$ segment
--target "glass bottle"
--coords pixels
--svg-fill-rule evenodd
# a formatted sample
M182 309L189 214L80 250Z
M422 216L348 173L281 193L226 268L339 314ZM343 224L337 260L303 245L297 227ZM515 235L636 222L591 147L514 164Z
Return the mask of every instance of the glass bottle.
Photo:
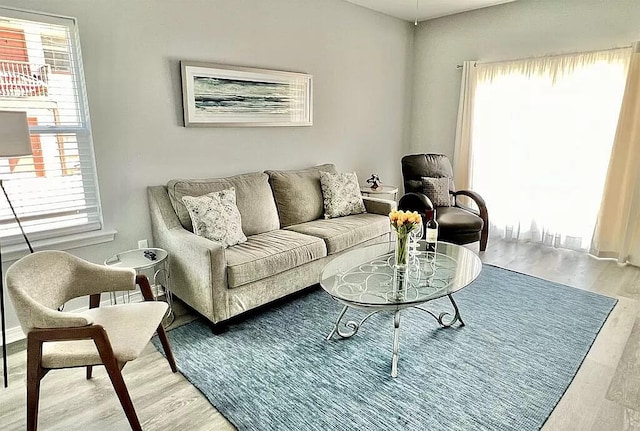
M438 232L438 224L436 220L436 210L427 210L427 221L425 225L426 230L425 237L426 245L426 249L427 253L435 253L437 244Z

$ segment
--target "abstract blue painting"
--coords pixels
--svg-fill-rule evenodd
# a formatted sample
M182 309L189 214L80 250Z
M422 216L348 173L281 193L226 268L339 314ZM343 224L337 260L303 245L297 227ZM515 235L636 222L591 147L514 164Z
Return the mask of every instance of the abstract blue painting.
M185 126L282 126L303 125L307 126L312 124L312 106L311 101L312 79L310 75L299 73L240 67L187 62L181 62L183 85L183 99L185 114Z

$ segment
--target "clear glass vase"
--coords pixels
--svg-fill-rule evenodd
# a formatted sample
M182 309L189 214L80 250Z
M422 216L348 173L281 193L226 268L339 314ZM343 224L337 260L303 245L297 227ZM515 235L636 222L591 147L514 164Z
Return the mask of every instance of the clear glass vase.
M397 233L394 263L395 268L400 269L405 269L407 265L408 261L409 251L409 233Z

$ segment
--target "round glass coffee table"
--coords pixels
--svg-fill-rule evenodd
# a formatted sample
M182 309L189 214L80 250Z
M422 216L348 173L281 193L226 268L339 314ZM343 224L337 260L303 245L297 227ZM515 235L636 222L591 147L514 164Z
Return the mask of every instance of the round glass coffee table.
M394 335L391 376L398 377L400 310L411 307L420 310L432 316L442 327L449 327L459 322L460 326L465 326L453 297L454 293L464 288L477 278L482 268L482 264L478 256L469 249L456 245L443 242L437 244L436 252L426 253L424 242L420 242L416 250L410 252L409 262L405 270L399 270L393 266L395 242L390 242L360 248L346 253L332 260L322 271L320 286L343 306L330 333L325 339L330 340L335 336L346 338L353 336L369 317L379 312L390 311L394 312ZM427 302L447 296L452 306L452 312L435 313L424 306ZM358 322L352 320L342 321L349 308L362 309L370 312Z

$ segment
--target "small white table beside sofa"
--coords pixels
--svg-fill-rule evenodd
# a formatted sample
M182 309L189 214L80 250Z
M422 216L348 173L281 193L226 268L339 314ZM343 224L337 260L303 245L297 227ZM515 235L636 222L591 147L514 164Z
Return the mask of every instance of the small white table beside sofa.
M148 270L152 270L153 274L151 278L155 292L155 298L158 299L162 290L169 307L164 324L167 326L171 324L175 318L172 307L172 301L170 283L170 274L168 254L166 250L159 248L144 248L142 249L134 249L115 254L104 261L104 265L114 267L129 268L135 270L138 275ZM117 297L119 292L110 292L111 304L115 306L118 302ZM131 291L120 292L123 298L123 302L130 302Z
M363 196L374 196L372 197L393 196L392 201L397 201L398 187L394 186L388 186L382 185L375 189L373 189L367 185L361 185L360 190Z

